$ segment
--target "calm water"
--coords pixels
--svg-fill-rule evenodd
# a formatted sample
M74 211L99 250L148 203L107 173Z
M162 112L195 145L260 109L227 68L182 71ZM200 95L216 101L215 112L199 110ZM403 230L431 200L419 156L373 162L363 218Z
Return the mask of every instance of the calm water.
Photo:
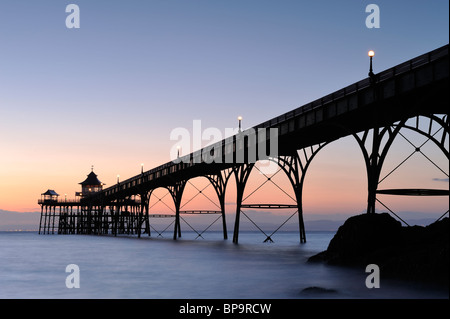
M0 232L0 298L190 298L223 298L227 299L246 298L279 299L308 298L449 298L448 290L383 279L381 273L381 289L368 289L365 285L366 274L363 269L352 269L305 263L308 257L325 249L334 233L329 232L307 232L307 243L300 245L297 233L279 232L273 238L276 243L261 243L264 239L260 233L241 232L239 245L232 244L231 239L225 241L220 239L221 233L210 232L204 235L206 240L196 239L193 233L184 233L182 240L174 241L168 238L103 237L78 235L39 235L33 232ZM67 289L65 282L68 275L65 271L67 264L77 264L80 270L80 288ZM335 293L303 293L302 289L313 286L335 289Z

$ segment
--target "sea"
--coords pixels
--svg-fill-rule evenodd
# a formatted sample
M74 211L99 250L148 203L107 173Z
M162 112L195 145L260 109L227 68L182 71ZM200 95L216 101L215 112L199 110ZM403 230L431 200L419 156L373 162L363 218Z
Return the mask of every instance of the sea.
M335 232L306 232L307 242L300 245L298 232L278 232L272 238L274 242L264 242L265 236L260 233L242 231L239 236L239 244L233 244L231 238L224 240L221 232L206 232L199 238L195 232L185 232L175 242L168 233L165 237L134 236L58 235L40 235L36 232L0 232L0 299L7 299L229 299L434 299L449 299L448 288L385 278L379 273L379 288L367 288L366 281L369 275L364 268L350 268L307 262L309 257L326 249Z

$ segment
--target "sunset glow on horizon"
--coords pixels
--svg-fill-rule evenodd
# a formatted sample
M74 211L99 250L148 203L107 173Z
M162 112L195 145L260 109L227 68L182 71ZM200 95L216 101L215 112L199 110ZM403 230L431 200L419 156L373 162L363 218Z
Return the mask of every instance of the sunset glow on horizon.
M73 199L92 168L106 187L131 177L170 161L170 150L176 141L170 139L171 131L179 127L192 131L193 121L200 120L203 129L214 127L223 132L226 128L251 127L367 77L369 66L368 51L375 52L373 68L376 73L448 43L448 1L378 1L382 21L380 29L368 29L365 24L367 2L357 3L329 1L315 3L286 0L281 2L247 0L236 3L221 1L161 1L131 2L76 1L81 13L80 29L66 29L65 24L65 4L52 1L27 2L7 0L2 3L0 13L1 42L0 95L0 210L22 212L40 211L37 199L48 189L53 189L63 198ZM367 175L361 151L353 137L346 137L327 145L314 159L306 175L303 199L304 214L357 214L365 211L367 204ZM420 154L416 154L382 183L379 188L415 188L448 189L448 177ZM401 196L384 196L379 198L395 211L428 213L437 217L448 210L448 197L417 198ZM250 197L247 201L289 203L293 192L286 176L280 171L274 180L286 193L272 183ZM409 142L399 136L395 142L383 168L383 178L414 150ZM422 151L448 174L448 160L433 143L426 143ZM198 196L185 206L189 209L208 209L217 206L204 196ZM227 213L235 213L235 182L232 176L226 192ZM266 178L254 170L246 188L248 195ZM189 183L182 200L187 201L198 193ZM420 146L426 139L416 133L404 132ZM170 213L170 207L155 205L155 213ZM214 190L210 187L206 190L211 199L218 203ZM191 182L206 188L204 177Z

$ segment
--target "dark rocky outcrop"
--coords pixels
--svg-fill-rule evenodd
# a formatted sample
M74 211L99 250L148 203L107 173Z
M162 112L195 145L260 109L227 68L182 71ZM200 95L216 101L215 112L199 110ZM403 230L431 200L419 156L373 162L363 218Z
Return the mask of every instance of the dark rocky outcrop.
M301 290L301 293L306 294L318 294L333 293L337 293L337 290L333 289L320 287L312 286L310 287L308 287Z
M365 266L369 264L377 264L380 268L380 273L386 276L418 281L435 282L449 286L449 219L447 218L424 227L420 226L404 227L387 213L381 214L366 214L350 217L339 229L329 244L327 250L311 257L310 262L321 261L334 265L359 266Z

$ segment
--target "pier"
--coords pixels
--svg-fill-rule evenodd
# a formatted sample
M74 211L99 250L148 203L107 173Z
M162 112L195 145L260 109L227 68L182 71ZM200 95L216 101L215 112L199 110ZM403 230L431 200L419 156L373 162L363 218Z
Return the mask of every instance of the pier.
M376 194L419 196L449 196L449 190L413 189L383 190L378 188L381 178L380 174L385 159L395 138L399 136L401 130L412 130L424 136L438 147L449 160L449 123L449 67L448 44L376 74L372 72L369 77L244 131L239 130L236 135L157 167L105 188L92 170L85 181L81 182L82 190L75 200L60 199L58 194L51 189L44 193L38 203L41 207L40 234L120 234L151 235L151 218L158 218L148 207L154 189L165 188L170 193L175 207L173 215L160 215L159 218L173 218L173 240L181 237L181 219L183 214L216 214L222 223L223 238L228 239L225 203L225 194L229 180L234 178L236 183L236 207L232 241L238 244L241 214L248 208L271 209L294 209L298 223L300 244L306 242L302 200L304 177L316 154L326 145L346 136L353 136L360 147L365 162L367 177L367 214L373 214L377 203L384 206ZM244 203L244 190L250 174L256 168L255 164L262 160L273 160L289 179L294 195L295 205L283 203ZM184 211L180 208L183 192L189 180L198 177L206 177L216 192L218 203L217 210L196 210ZM277 156L266 155L271 145L277 145ZM271 241L271 235L266 235L266 241ZM415 150L420 153L420 145Z

